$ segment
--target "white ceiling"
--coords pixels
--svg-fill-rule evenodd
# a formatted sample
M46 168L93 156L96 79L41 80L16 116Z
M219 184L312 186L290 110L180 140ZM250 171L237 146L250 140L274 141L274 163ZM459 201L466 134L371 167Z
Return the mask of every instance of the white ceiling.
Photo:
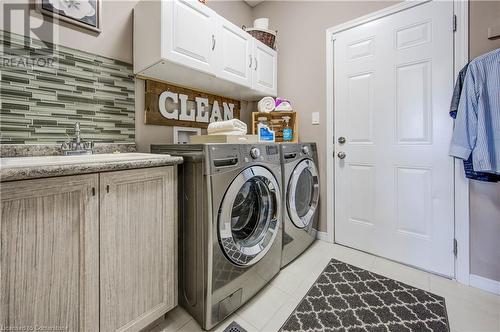
M244 0L246 3L252 7L254 7L260 3L264 1L262 0Z

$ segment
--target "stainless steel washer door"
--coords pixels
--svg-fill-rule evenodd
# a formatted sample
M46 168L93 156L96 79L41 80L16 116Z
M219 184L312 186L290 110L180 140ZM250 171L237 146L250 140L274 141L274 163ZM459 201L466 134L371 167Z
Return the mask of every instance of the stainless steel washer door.
M233 181L226 192L219 211L218 227L220 245L226 256L235 264L242 266L250 266L262 259L274 242L279 229L281 200L279 186L273 174L266 168L259 166L253 166L242 171Z
M293 172L289 181L287 195L287 204L288 214L292 222L299 228L306 228L312 221L319 202L319 179L316 167L313 161L309 159L305 159L298 163Z

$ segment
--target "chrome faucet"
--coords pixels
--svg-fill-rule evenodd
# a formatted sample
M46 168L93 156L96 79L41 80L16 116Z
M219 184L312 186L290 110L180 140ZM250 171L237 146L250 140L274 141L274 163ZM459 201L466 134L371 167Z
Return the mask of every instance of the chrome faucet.
M62 143L61 148L64 155L72 155L93 154L94 142L90 141L82 141L80 133L80 123L76 121L74 129L75 133L75 138Z
M81 144L80 129L80 124L81 123L77 122L76 121L74 129L75 131L76 141L77 145L80 145Z

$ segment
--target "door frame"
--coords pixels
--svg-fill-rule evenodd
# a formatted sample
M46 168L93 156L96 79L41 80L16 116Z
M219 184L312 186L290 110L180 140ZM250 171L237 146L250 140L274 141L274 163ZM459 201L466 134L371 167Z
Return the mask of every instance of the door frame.
M333 204L327 204L326 216L327 220L327 233L319 233L318 237L331 243L335 243L334 233L335 227L335 218L334 207L335 203L334 190L335 172L334 153L335 148L334 139L335 135L334 130L335 93L334 82L334 45L337 34L352 28L426 3L433 0L411 1L407 0L397 4L327 29L326 34L326 122L327 180L326 202L333 201ZM458 282L468 285L470 284L469 253L469 180L464 177L463 163L456 159L454 163L454 216L455 232L454 236L457 241L457 248L458 254L455 258L455 278ZM454 77L457 77L458 73L469 60L468 50L469 46L469 0L453 0L453 8L456 19L456 30L454 36ZM454 23L450 18L450 26Z

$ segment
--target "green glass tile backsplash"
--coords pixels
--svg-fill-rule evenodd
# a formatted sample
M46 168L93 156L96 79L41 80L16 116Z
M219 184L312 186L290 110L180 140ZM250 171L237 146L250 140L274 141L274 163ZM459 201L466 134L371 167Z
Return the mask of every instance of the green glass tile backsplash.
M60 46L54 45L53 53L47 51L46 46L37 41L4 31L0 31L1 52L0 73L0 143L13 144L59 143L72 136L75 122L80 122L82 138L97 142L130 143L135 141L135 128L134 79L132 65L119 61ZM33 65L25 59L42 59L39 65ZM53 66L43 66L47 59L53 59Z

